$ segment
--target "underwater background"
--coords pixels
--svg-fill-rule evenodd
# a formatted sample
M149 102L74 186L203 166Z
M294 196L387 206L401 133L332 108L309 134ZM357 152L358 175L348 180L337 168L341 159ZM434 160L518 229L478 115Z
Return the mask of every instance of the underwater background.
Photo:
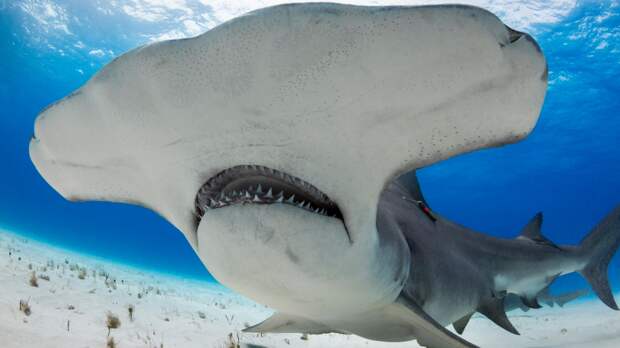
M213 281L180 233L162 218L144 208L127 205L95 202L73 203L64 200L37 173L28 156L28 146L36 116L44 107L79 87L109 61L129 50L149 42L197 35L226 20L250 10L272 4L277 1L172 1L150 0L98 1L0 0L0 228L50 244L134 266L189 278ZM540 120L530 137L518 144L471 153L422 169L419 173L422 188L431 207L451 220L488 234L512 239L537 211L544 212L543 233L557 244L575 244L620 201L620 5L618 1L464 1L482 6L492 11L513 28L531 33L545 52L549 66L549 87ZM555 283L553 288L572 289L589 287L577 276L569 276ZM620 290L620 259L617 254L609 269L614 290ZM380 1L381 4L430 3L426 1ZM360 2L373 5L378 1Z

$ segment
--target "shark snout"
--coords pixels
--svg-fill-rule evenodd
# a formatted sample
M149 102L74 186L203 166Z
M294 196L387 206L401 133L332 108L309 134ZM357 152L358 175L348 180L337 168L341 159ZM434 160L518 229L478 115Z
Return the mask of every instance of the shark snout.
M123 166L127 161L123 152L117 152L110 154L108 150L113 147L116 142L110 135L105 124L90 99L81 97L74 98L82 92L77 92L44 109L38 116L35 122L33 134L29 144L29 151L30 157L35 167L41 175L55 190L65 198L71 200L82 200L86 197L96 197L102 193L96 190L96 185L105 185L105 191L120 196L122 192L118 192L113 180L118 179L129 180L126 176L121 178L116 175L117 171L113 169L105 169L111 165L114 169Z
M67 177L68 173L62 173L59 167L59 163L63 163L62 156L64 151L62 141L64 137L59 136L62 129L54 129L59 127L58 121L55 127L51 123L57 119L53 115L55 112L55 104L48 107L39 114L35 122L34 131L29 144L29 153L31 160L35 167L44 179L60 194L65 198L69 198L67 187L62 183L70 180L63 180L63 177Z

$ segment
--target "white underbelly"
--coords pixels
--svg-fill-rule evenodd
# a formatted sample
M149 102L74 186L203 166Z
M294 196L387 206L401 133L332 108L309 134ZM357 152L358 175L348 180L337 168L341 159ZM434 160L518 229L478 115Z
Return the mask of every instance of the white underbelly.
M402 266L402 255L387 255L367 241L351 244L343 224L340 220L311 213L288 205L278 204L267 205L245 204L207 211L198 228L198 244L199 256L215 278L226 286L258 302L283 312L317 319L356 314L391 303L401 291L404 277L408 275L408 268Z

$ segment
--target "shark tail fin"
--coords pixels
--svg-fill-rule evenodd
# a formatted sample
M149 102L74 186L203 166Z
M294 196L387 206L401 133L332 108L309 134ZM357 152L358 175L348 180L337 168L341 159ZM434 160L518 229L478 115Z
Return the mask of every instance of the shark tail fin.
M597 295L606 305L615 310L619 310L618 306L615 301L609 284L607 270L612 257L620 246L620 206L617 206L614 210L605 217L582 241L579 247L587 259L586 266L579 272L591 285L594 291Z

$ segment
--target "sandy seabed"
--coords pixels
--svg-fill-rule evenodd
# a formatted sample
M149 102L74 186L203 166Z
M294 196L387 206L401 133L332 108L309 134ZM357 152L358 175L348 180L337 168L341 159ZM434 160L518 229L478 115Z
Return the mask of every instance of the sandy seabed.
M242 297L217 284L187 280L168 275L136 269L49 246L0 230L0 346L4 348L47 347L107 347L112 339L116 348L135 347L159 348L176 347L226 348L237 346L251 348L280 347L419 347L415 342L389 343L371 341L352 335L329 334L304 336L297 334L243 334L241 329L266 319L273 311ZM620 348L620 312L612 311L597 301L589 300L571 303L562 308L546 308L525 313L518 310L510 312L510 319L521 333L519 337L505 332L483 317L475 315L464 333L465 338L483 347L577 347ZM118 317L120 327L108 329L108 315Z

